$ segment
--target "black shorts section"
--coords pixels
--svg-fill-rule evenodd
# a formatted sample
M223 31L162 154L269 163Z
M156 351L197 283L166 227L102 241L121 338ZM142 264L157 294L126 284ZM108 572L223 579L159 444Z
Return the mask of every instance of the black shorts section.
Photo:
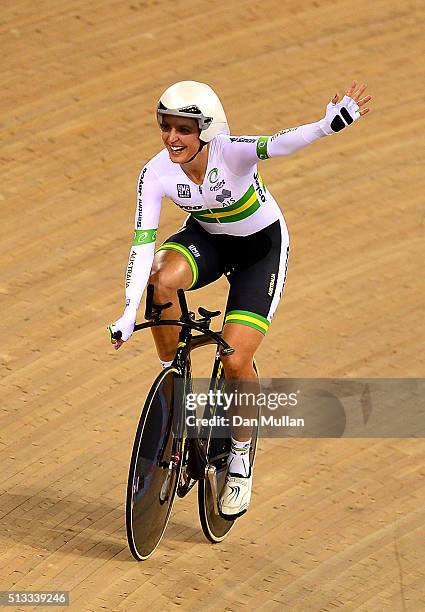
M176 233L165 240L162 246L171 243L177 243L189 250L197 267L197 279L190 289L200 288L209 284L221 277L224 272L225 264L223 254L213 240L214 236L205 231L192 217L188 217L183 227Z
M226 311L245 311L255 313L269 320L273 314L284 285L289 247L285 239L282 244L282 232L280 220L254 234L244 237L221 234L211 234L202 228L197 221L189 217L182 229L167 239L164 243L177 243L189 250L192 254L197 266L197 281L190 289L200 288L213 282L222 275L226 275L230 285ZM277 291L279 295L274 300Z

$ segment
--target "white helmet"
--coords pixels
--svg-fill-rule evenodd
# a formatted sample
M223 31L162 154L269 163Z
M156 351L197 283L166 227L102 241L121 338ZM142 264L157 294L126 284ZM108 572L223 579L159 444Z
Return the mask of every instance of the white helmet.
M160 125L162 115L172 115L176 116L189 117L197 120L200 131L200 140L205 143L209 142L219 134L230 134L228 123L223 107L218 97L210 86L206 84L194 81L183 81L174 84L165 91L160 98L157 108L157 120Z

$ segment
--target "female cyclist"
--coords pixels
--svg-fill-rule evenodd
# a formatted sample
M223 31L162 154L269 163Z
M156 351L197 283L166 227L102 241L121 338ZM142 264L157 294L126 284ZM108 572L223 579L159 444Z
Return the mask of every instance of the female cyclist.
M277 203L265 185L257 168L258 160L288 155L323 137L339 132L369 111L365 106L372 96L361 97L367 88L353 81L341 101L338 92L327 106L325 117L317 122L283 130L271 136L254 136L232 137L223 107L215 92L206 84L184 80L169 87L160 98L157 107L157 118L165 148L149 161L141 171L138 182L134 241L130 251L125 283L126 306L122 317L112 325L112 331L121 331L122 340L112 340L117 350L132 334L141 297L148 281L155 286L154 301L174 303L168 312L170 318L179 318L179 308L175 293L178 288L195 289L213 282L225 273L230 286L225 314L223 337L235 350L232 355L222 357L226 379L256 379L253 358L270 324L284 288L289 251L289 238L284 218ZM252 473L249 463L250 440L241 429L233 428L226 481L219 502L220 512L224 517L234 518L246 512L251 497ZM182 228L163 243L155 254L154 247L163 196L167 197L189 214ZM158 327L152 330L159 357L164 367L170 364L177 344L178 328Z

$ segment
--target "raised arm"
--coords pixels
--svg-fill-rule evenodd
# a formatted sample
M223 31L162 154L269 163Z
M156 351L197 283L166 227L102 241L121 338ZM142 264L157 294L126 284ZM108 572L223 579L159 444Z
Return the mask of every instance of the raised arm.
M120 330L122 334L122 341L113 341L115 348L119 348L123 342L131 336L136 319L138 307L149 277L153 261L156 237L160 214L163 192L162 186L156 174L149 166L145 166L139 176L137 192L137 202L135 214L135 226L134 239L130 251L125 278L125 309L122 317L111 326L113 332Z
M242 174L250 167L256 164L259 159L265 159L282 156L289 155L325 136L335 134L351 124L369 111L369 108L362 108L371 99L371 95L361 98L366 88L365 84L358 87L356 81L353 81L341 101L338 92L327 105L325 117L316 122L282 130L271 136L236 137L232 138L223 145L223 157L228 166L237 174Z

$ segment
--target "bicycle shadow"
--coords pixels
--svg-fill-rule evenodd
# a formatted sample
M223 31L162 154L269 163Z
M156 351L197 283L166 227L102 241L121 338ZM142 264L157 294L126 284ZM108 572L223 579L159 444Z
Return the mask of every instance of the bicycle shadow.
M26 488L24 493L4 492L0 497L0 505L1 537L4 542L12 542L18 545L31 548L42 557L45 552L101 559L116 558L123 561L134 561L127 547L124 505L118 505L109 499L80 498L74 493L61 498L58 493L50 489L41 492ZM188 524L187 520L182 523L172 515L165 537L172 542L193 541L200 529Z

